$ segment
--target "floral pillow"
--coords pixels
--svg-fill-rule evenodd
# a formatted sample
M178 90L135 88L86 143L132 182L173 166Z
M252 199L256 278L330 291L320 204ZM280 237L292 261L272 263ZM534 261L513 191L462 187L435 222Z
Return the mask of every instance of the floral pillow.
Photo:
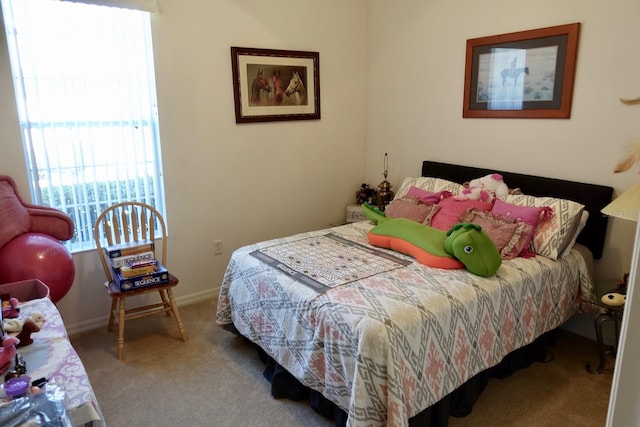
M554 260L558 259L573 237L581 217L584 209L584 205L569 200L550 197L537 197L525 195L510 195L503 198L506 203L523 207L547 209L549 214L543 216L542 220L534 231L534 235L532 241L532 248L535 253Z
M391 218L406 218L426 225L430 225L432 218L440 208L437 204L428 205L408 199L395 199L385 208L385 214Z
M481 226L494 243L499 252L502 259L505 260L513 259L521 254L523 250L531 240L533 235L533 226L517 219L476 209L470 209L459 218L463 222L470 222Z
M455 200L452 196L441 201L438 205L440 208L433 218L431 222L432 227L447 231L456 224L461 222L459 217L469 209L474 208L481 210L487 211L491 209L491 203L486 202L479 200Z

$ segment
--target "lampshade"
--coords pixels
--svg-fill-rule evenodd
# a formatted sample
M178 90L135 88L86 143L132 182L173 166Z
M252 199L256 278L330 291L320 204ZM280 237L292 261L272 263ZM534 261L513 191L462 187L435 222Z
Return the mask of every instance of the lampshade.
M601 210L603 214L614 217L631 220L638 221L640 213L640 183L638 183L626 191Z

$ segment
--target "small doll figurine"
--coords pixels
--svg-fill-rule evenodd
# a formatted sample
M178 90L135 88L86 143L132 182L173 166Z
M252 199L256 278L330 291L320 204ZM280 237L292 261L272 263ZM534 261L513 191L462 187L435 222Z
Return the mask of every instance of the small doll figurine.
M14 359L14 368L15 372L19 375L25 375L27 372L27 368L26 363L23 356L20 354L16 353Z
M15 337L11 336L3 337L2 343L2 347L0 347L0 374L4 373L11 367L12 359L16 353L16 345L20 341Z
M18 299L12 297L7 300L3 300L2 309L2 318L5 319L15 318L19 317L20 313L20 309L18 307L19 302Z

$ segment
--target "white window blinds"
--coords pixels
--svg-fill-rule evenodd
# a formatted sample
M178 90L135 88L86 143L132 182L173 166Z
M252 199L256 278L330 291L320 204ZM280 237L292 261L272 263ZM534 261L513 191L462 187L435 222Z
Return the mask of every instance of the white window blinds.
M160 8L158 0L60 0L62 1L98 5L116 7L144 11L156 14L160 12Z
M108 205L127 200L137 200L149 203L165 214L149 16L146 12L50 0L1 0L6 27L20 122L34 202L57 208L69 214L75 222L76 234L69 244L71 251L94 248L92 229L95 219Z

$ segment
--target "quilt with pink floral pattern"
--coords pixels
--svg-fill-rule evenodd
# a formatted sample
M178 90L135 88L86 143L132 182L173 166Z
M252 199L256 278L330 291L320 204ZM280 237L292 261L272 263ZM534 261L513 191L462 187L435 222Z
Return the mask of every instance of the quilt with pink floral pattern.
M478 277L465 270L437 269L413 262L403 267L318 292L251 255L253 251L278 244L326 234L326 229L242 247L233 253L223 279L217 307L217 323L221 326L233 324L240 333L257 344L303 384L318 391L348 413L348 426L407 426L409 419L440 400L476 374L497 364L507 354L533 341L542 334L562 324L578 310L578 299L581 294L591 295L593 289L586 262L576 249L558 262L540 256L505 261L493 277ZM367 231L373 226L366 221L330 229L332 233L362 245L367 245ZM395 256L412 259L392 251Z

